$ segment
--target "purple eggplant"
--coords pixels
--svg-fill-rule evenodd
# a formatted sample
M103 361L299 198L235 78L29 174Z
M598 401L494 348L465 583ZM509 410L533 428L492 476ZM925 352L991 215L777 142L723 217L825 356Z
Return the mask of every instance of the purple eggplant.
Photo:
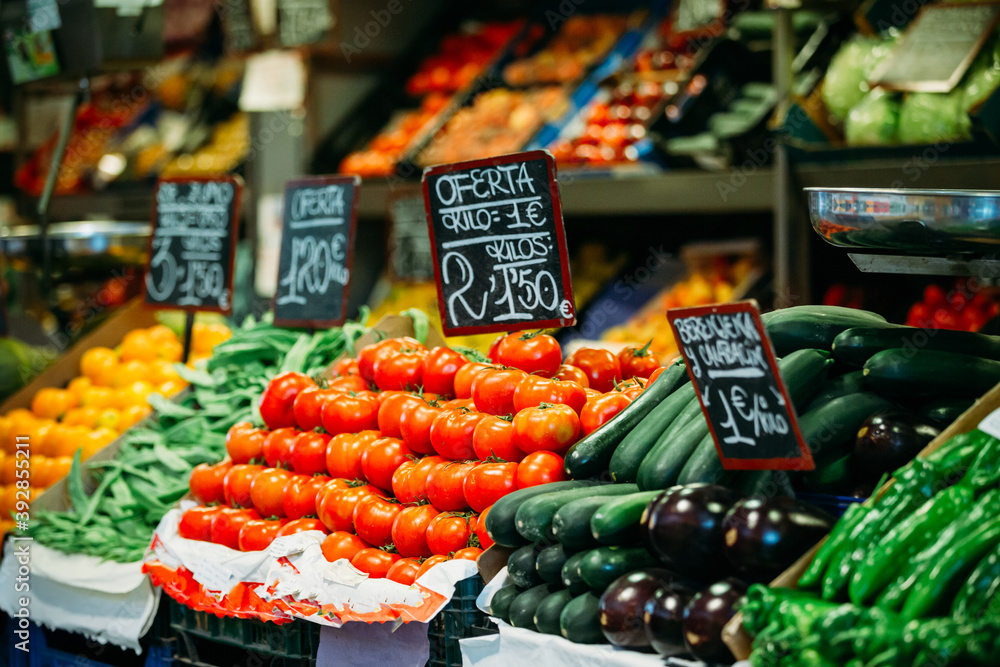
M641 533L649 549L671 570L702 580L711 580L731 570L722 552L722 519L740 496L733 491L721 486L702 484L690 484L669 489L652 501L642 517Z
M659 588L646 603L643 616L646 637L651 647L658 653L665 656L681 654L686 652L683 634L683 621L684 611L696 591L682 584L674 584Z
M617 646L642 649L651 646L645 632L643 618L646 602L660 589L671 585L679 578L674 573L664 569L651 568L636 571L618 578L604 592L599 601L599 616L602 632L609 642Z
M710 663L720 663L731 664L736 660L722 639L721 633L724 627L735 614L737 606L744 598L747 586L740 579L730 578L714 584L696 594L685 608L682 625L684 641L688 651L700 660Z
M813 506L787 497L776 497L765 500L754 498L742 500L734 504L724 519L724 555L735 568L745 575L759 581L768 581L785 570L829 532L836 520L832 516Z
M876 413L868 418L859 429L855 442L853 454L853 463L860 476L869 479L877 479L887 472L891 472L912 460L924 447L940 433L938 427L910 413L899 410L885 410Z

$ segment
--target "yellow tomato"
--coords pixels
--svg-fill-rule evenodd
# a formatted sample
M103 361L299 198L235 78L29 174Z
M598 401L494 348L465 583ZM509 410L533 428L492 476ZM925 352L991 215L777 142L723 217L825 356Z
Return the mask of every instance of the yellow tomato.
M169 380L176 380L180 377L177 373L172 362L162 359L149 363L150 375L148 379L153 385L158 385Z
M120 348L122 362L127 362L135 360L144 361L150 361L157 358L157 345L152 339L146 330L135 330L128 333L123 339Z
M158 351L159 358L171 362L177 362L181 361L183 354L183 346L180 342L174 341L160 344Z
M116 391L112 388L103 386L95 386L86 391L81 401L83 406L101 409L115 406Z
M62 421L62 424L69 426L83 426L89 428L93 428L95 423L101 412L105 408L101 408L90 405L68 411Z
M93 386L92 380L85 376L82 376L75 378L69 382L66 389L71 393L77 397L78 401L80 401L87 390Z
M50 476L51 484L54 484L67 476L71 468L73 456L60 456L62 457L50 458Z
M0 484L14 484L17 478L16 473L17 469L16 464L16 457L11 454L7 454L2 462L2 467L0 467Z
M144 381L136 381L128 385L122 387L117 391L115 405L120 410L136 405L146 405L146 399L155 389L151 383Z
M107 408L102 410L95 423L95 428L103 428L112 430L116 432L120 431L120 413L115 408Z
M15 451L16 440L17 436L25 436L35 425L38 419L28 410L20 408L11 411L7 416L10 421L7 433L2 444L4 451L11 453Z
M148 380L150 373L150 368L145 362L133 359L120 365L115 375L113 384L117 388L124 387L138 381Z
M157 391L166 397L171 397L186 387L187 383L172 381L167 381L158 386Z
M11 513L15 511L17 498L16 497L17 488L13 485L6 485L0 491L0 514L4 517L9 517Z
M75 394L66 389L44 388L36 393L32 400L32 411L37 417L48 419L58 419L71 409L77 406L79 401Z
M44 489L51 485L50 476L51 467L49 458L41 455L33 455L30 459L30 463L29 467L30 473L30 483L32 488Z
M35 421L24 433L18 435L27 436L27 447L23 448L33 453L37 447L41 445L46 438L48 432L55 423L53 420L40 420ZM23 439L21 442L25 442Z
M71 455L79 446L81 441L88 429L81 426L68 425L64 423L53 425L45 438L42 449L38 453L47 456L54 457Z
M178 342L177 337L171 329L164 325L160 324L152 327L146 330L146 333L150 340L157 344L174 342L174 343Z
M119 419L119 428L123 431L129 428L140 421L147 416L152 413L152 409L147 405L132 405L122 410Z
M232 334L231 330L226 326L219 324L212 324L204 325L196 322L192 332L192 351L201 355L210 354L213 348L217 345L229 339Z
M81 359L81 372L95 385L108 386L112 384L118 364L118 357L114 351L105 347L95 347L85 352Z

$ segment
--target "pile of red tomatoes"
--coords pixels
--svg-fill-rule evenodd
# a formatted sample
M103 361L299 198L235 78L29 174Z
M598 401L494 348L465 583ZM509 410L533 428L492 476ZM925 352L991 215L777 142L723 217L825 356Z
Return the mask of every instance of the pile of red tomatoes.
M327 560L349 559L353 566L372 577L385 577L408 585L434 564L452 558L474 559L491 544L482 521L494 501L518 489L565 479L562 454L582 436L604 425L639 394L661 367L655 354L646 349L627 348L616 356L605 350L580 349L563 362L559 343L549 335L516 333L498 338L488 356L494 362L474 361L448 347L427 348L412 338L386 339L361 349L356 358L344 358L333 365L333 379L322 383L296 372L276 375L259 399L264 428L238 423L227 434L228 459L214 466L198 465L190 477L191 494L203 504L183 513L178 530L182 537L213 542L244 551L263 550L277 537L307 530L327 532L322 548Z

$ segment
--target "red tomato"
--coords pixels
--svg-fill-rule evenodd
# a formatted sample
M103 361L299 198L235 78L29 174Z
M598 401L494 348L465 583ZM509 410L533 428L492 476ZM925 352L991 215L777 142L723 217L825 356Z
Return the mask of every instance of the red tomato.
M212 524L215 517L223 508L219 507L194 507L184 512L181 516L178 526L178 534L181 538L203 541L211 541Z
M472 546L457 550L452 557L455 560L465 559L466 560L477 561L479 556L485 551L481 548Z
M529 454L519 463L516 478L517 488L521 489L536 485L567 480L563 458L557 454L547 451L537 451Z
M430 432L431 443L435 452L446 459L453 460L465 460L474 458L475 454L473 443L473 438L476 427L486 415L462 409L449 411L443 411L433 422Z
M428 546L432 553L436 555L450 554L468 546L476 524L476 517L471 515L465 515L454 513L443 513L433 518L427 528L426 537Z
M368 382L374 382L377 362L384 357L389 356L404 348L415 349L426 349L420 342L408 337L402 337L383 340L363 348L358 352L358 370L361 377Z
M583 435L587 435L596 430L601 426L609 421L630 403L631 399L621 392L613 391L592 399L588 401L580 415L580 422Z
M513 445L526 452L545 450L559 453L563 452L576 442L580 434L580 419L572 408L566 405L546 405L528 408L517 413L513 421Z
M250 520L244 524L240 531L238 542L240 551L261 551L266 549L275 538L284 522L277 520Z
M464 408L468 410L475 410L475 405L473 399L469 398L464 399L453 399L440 403L440 407L445 410L458 410Z
M934 328L955 330L960 328L960 321L957 315L946 307L936 309L933 316L932 325Z
M492 341L488 349L487 358L494 363L498 363L499 357L498 349L501 342L506 338L507 334L500 334Z
M331 438L328 434L311 431L301 433L293 442L289 459L292 470L299 474L312 475L327 472L326 459L328 444Z
M643 348L626 347L620 351L617 357L622 378L627 380L633 377L649 378L652 373L661 366L658 356L649 349L651 340Z
M459 368L454 378L454 396L457 398L470 398L472 395L472 386L473 382L483 370L496 368L489 364L478 362L471 362Z
M660 366L651 373L648 379L647 386L655 382L660 375L667 370L667 366Z
M526 408L535 407L543 403L568 405L578 414L583 408L587 399L586 392L582 386L573 382L547 379L529 375L520 382L514 392L513 403L515 412L519 412Z
M486 519L492 505L482 511L477 520L477 524L474 532L480 547L484 549L487 549L495 543L493 541L489 536L486 530Z
M463 486L466 477L476 464L470 461L468 462L452 462L435 468L428 474L426 488L428 499L436 508L442 511L454 511L466 509L467 505L464 495Z
M392 491L392 477L398 467L412 455L411 451L405 446L401 440L394 438L380 438L364 449L361 459L363 473L370 484L384 491Z
M517 463L485 463L474 467L465 478L463 485L463 493L468 506L477 512L481 512L490 506L498 499L516 490L516 481Z
M292 477L289 471L278 468L267 468L255 476L251 485L250 494L252 504L262 517L285 517L283 502L285 489Z
M292 477L286 487L283 501L284 515L290 519L294 519L317 515L317 495L332 479L325 476L312 476L299 474Z
M423 385L423 363L427 354L426 349L416 350L405 348L390 356L384 356L376 363L374 380L377 387L383 391L390 390L415 390Z
M440 563L445 562L452 559L447 555L442 554L440 555L434 555L424 560L418 571L416 579L420 579L428 571L436 565Z
M316 387L309 387L300 392L293 403L293 411L296 422L299 428L304 431L312 431L322 426L321 415L322 406L333 397L337 396L338 392Z
M412 494L410 483L410 475L417 464L415 459L407 459L397 467L392 476L391 483L391 488L393 496L403 505L415 502L417 500Z
M513 427L510 420L490 415L483 418L476 427L473 438L473 446L476 456L480 460L485 460L491 456L507 461L516 462L521 460L525 454L513 444Z
M556 372L562 361L562 353L559 343L551 336L540 333L527 333L517 332L505 336L497 345L495 361L504 366L520 369L528 373L550 376Z
M363 549L356 554L351 560L351 565L360 571L366 573L371 578L385 578L391 566L402 558L397 554L390 553L381 549L372 547Z
M263 441L262 450L265 461L269 467L284 467L290 464L291 453L295 441L302 432L295 427L283 427L270 432Z
M449 396L454 394L455 377L460 368L470 363L465 356L445 346L440 346L432 349L424 359L423 368L423 386L426 391Z
M304 374L295 372L287 372L275 376L269 383L261 396L260 407L260 415L269 429L296 426L293 408L294 402L299 393L308 387L315 387L313 380Z
M323 405L321 416L324 429L332 435L343 433L356 433L367 430L377 429L378 425L377 416L379 408L378 400L368 394L341 394L334 400L329 401Z
M189 480L189 485L192 495L203 504L220 503L225 500L225 478L232 466L231 461L224 461L211 466L204 463L198 465L192 470Z
M430 473L438 467L450 463L448 460L436 455L431 455L418 460L409 475L407 481L409 495L413 497L415 502L427 500L427 480Z
M944 289L939 285L932 283L926 286L924 292L924 302L932 309L943 306L947 303L946 293Z
M517 386L526 376L525 372L513 369L495 369L484 372L477 376L472 389L472 397L478 410L487 414L500 415L512 414L515 412L513 400L513 396Z
M637 384L627 386L621 389L621 393L622 393L631 401L635 400L642 392L646 388L642 385Z
M327 469L332 477L351 480L356 479L365 480L362 464L362 455L366 448L381 437L381 432L374 430L357 433L346 433L333 436L328 444L326 459Z
M386 578L392 581L408 586L413 584L416 578L420 568L420 561L415 558L401 558L392 565L386 574Z
M268 432L254 428L250 422L241 422L230 428L226 436L226 449L233 464L249 463L263 461L263 444Z
M386 397L381 401L377 416L378 428L385 437L401 438L400 423L402 416L408 405L425 402L420 397L409 393L399 392Z
M233 507L250 507L252 503L250 494L252 482L256 475L264 470L264 466L245 464L236 464L226 474L224 481L224 492L226 503Z
M366 541L376 546L388 546L393 542L391 533L393 522L402 509L402 505L375 494L371 494L359 500L355 508L353 522L355 532Z
M395 518L392 526L391 535L392 542L401 555L409 557L417 557L430 556L431 552L427 545L426 532L430 523L440 512L431 505L418 505L402 509Z
M575 366L564 364L559 366L556 373L552 377L552 379L574 382L586 389L590 386L587 374L581 369Z
M350 393L357 393L370 391L370 386L364 379L357 375L351 375L334 379L328 383L328 390L335 395Z
M295 534L301 532L316 530L320 531L324 533L328 533L323 523L317 519L311 518L299 518L290 521L283 525L277 532L276 537L280 537Z
M380 492L370 485L361 485L342 488L337 488L327 493L321 501L317 503L317 516L330 531L354 531L353 517L358 502L363 498Z
M250 520L261 520L260 514L251 509L236 509L225 507L213 517L211 528L211 542L225 546L239 551L239 537L242 529Z
M567 359L565 363L581 368L587 376L591 388L604 392L614 389L615 382L620 381L622 377L618 360L611 352L602 349L582 348L575 352Z
M356 358L345 356L336 362L333 366L332 370L337 376L342 377L353 375L360 375L358 364L358 360Z
M401 438L409 449L420 454L434 454L434 449L431 443L431 427L436 418L442 413L442 409L423 400L418 403L408 403L402 413L400 419L400 426Z
M355 556L361 550L372 546L356 535L346 531L335 531L326 536L321 546L322 553L328 562L334 562L341 559L345 559L349 560Z
M319 508L329 494L336 489L345 488L349 488L353 485L358 484L358 482L341 478L324 478L327 480L318 490L315 499L315 503L318 517Z
M603 392L600 392L594 389L586 388L585 392L589 401L593 399L598 397L603 396Z

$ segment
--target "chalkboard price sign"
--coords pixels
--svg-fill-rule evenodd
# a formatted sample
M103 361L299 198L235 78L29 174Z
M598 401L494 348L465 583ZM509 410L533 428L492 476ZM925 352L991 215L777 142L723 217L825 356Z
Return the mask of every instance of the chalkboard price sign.
M545 151L533 151L425 169L422 180L443 329L447 335L455 335L536 328L572 326L576 320L563 221L552 155Z
M190 177L160 179L154 197L149 259L145 279L146 303L156 306L194 311L217 311L227 313L232 309L233 276L241 182L232 175L208 178Z
M730 304L669 310L667 315L712 433L723 467L728 470L810 470L814 468L813 459L800 434L794 409L777 368L772 347L761 322L756 302L749 300Z
M285 190L282 240L279 258L278 283L275 298L275 323L281 326L329 327L342 325L346 318L347 297L356 231L357 193L361 178L355 176L342 177L319 177L288 181Z

